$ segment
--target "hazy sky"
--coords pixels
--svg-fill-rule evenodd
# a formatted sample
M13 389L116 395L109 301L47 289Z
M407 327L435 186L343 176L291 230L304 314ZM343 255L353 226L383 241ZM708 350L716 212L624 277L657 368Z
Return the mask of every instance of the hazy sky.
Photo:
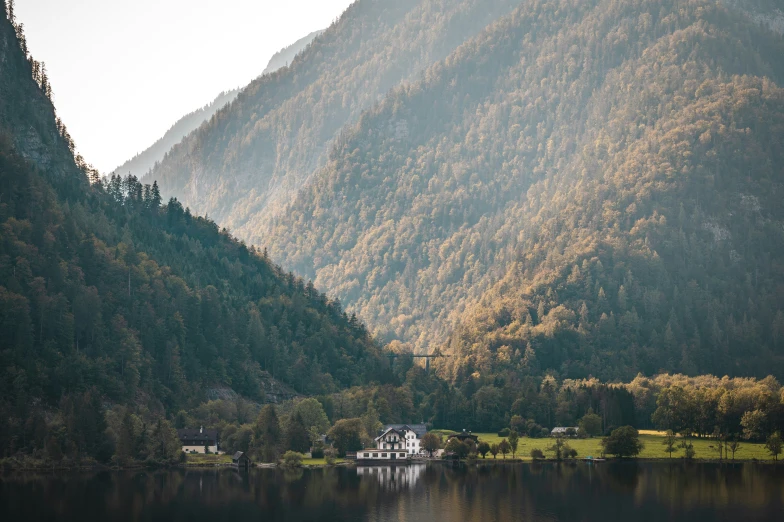
M260 74L274 53L312 31L325 28L351 4L351 0L16 0L17 21L23 22L31 54L38 60L46 62L58 112L85 158L103 172L109 171L153 143L180 117L210 102L219 92L244 85Z

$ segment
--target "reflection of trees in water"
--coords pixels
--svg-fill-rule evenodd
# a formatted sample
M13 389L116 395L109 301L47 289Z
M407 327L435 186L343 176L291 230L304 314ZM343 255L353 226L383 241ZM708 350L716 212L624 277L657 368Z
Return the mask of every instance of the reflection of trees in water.
M590 465L583 463L452 466L440 465L282 471L269 469L240 472L231 469L118 472L63 476L17 475L0 477L0 520L67 519L91 522L100 520L203 521L218 519L297 520L391 519L467 521L471 520L514 521L566 520L607 519L640 518L640 513L651 520L724 520L776 519L784 506L784 469L772 466L687 464L678 462L656 464L611 462Z

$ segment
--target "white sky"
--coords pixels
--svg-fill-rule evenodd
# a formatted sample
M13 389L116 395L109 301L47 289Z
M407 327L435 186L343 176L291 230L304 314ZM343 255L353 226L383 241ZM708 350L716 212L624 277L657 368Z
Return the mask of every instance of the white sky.
M211 101L222 91L245 85L260 74L274 53L312 31L327 28L354 0L16 0L16 19L24 25L30 51L37 60L46 62L58 112L86 160L104 172L109 171L152 144L179 118Z

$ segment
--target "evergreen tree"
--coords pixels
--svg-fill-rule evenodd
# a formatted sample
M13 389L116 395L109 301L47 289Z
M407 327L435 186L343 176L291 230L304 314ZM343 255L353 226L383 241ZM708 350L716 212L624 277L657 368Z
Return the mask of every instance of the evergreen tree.
M289 420L288 423L285 436L287 448L292 451L300 453L305 453L309 451L310 447L310 438L301 415L296 411Z
M268 404L263 407L256 420L253 430L253 446L260 459L264 462L275 462L280 452L282 442L282 435L280 425L274 405Z

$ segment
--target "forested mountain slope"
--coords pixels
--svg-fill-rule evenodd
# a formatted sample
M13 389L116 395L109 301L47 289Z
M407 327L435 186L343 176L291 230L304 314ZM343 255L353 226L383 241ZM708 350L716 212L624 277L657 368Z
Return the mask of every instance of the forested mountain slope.
M272 56L262 74L270 74L282 68L287 66L293 61L296 56L306 49L309 44L317 37L325 31L319 30L309 34L277 52Z
M331 145L346 124L355 122L361 112L380 100L392 88L404 81L416 79L421 71L449 54L459 45L515 6L517 0L401 0L393 2L359 0L285 69L259 78L243 91L229 108L174 148L149 178L158 180L164 193L175 195L197 212L209 215L244 239L257 243L262 229L272 211L288 200L326 159Z
M111 173L123 176L130 174L141 177L148 173L156 164L162 160L167 152L175 145L205 122L210 120L214 114L234 100L239 92L239 88L230 91L220 93L212 102L180 119L159 139L155 143L145 150L115 169Z
M784 142L784 44L780 35L713 0L526 0L512 13L428 71L421 82L398 88L341 137L326 166L271 225L267 239L272 257L340 297L381 335L414 343L419 350L435 349L453 331L447 349L456 355L446 368L457 383L489 378L503 371L538 373L550 368L565 377L631 378L638 372L675 371L784 376L784 219Z
M62 124L58 132L53 106L34 73L37 64L27 57L11 23L2 15L0 25L0 327L0 455L38 447L59 404L84 404L91 409L114 403L132 404L162 413L202 402L209 387L229 387L249 398L263 400L262 384L268 373L305 393L323 393L366 382L384 382L387 367L361 324L343 314L340 306L232 238L207 219L195 217L174 199L162 206L156 186L142 186L133 176L91 186L83 169L76 165Z

